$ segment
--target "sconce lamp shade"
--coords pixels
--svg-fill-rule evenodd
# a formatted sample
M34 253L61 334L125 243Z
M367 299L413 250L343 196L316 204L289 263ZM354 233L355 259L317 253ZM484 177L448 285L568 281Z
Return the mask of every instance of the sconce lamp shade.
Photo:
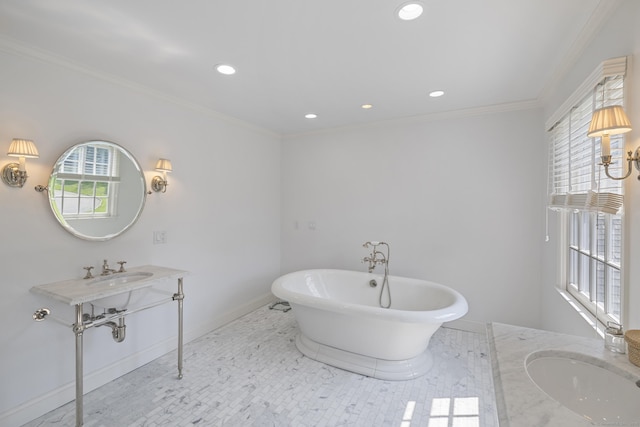
M172 172L172 168L171 161L167 159L160 158L157 162L155 168L155 170L163 172Z
M32 140L18 139L13 139L11 143L7 154L12 157L35 158L39 158L39 154L37 149L35 145Z
M1 177L3 182L12 187L23 187L28 177L26 170L26 158L38 158L39 154L35 145L32 140L18 139L13 139L9 147L7 154L8 156L17 157L19 158L19 163L10 163L4 166L1 172Z
M594 111L587 135L589 137L601 137L605 135L614 135L628 132L632 130L630 122L621 105L615 105L597 109L599 110Z

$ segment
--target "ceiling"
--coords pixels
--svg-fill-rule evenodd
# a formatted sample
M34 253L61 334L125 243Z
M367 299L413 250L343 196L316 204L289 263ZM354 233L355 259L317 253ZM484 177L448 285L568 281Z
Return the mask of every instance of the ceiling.
M426 12L415 21L401 21L393 13L405 0L192 0L184 2L164 0L1 0L0 5L0 49L7 46L81 70L186 104L215 111L282 135L387 120L500 105L536 102L584 43L609 0L421 0ZM227 77L214 71L215 64L231 63L238 72ZM446 95L435 99L427 95L433 90L444 90ZM309 111L319 115L314 120L303 117ZM365 102L374 106L368 110L360 108Z

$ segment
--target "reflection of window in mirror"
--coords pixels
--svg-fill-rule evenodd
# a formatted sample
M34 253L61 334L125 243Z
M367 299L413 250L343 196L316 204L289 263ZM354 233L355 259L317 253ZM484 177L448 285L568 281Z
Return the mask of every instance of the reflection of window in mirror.
M55 207L65 218L104 218L114 216L117 210L117 191L120 180L119 173L118 151L111 146L94 143L79 146L70 153L60 164L53 187Z

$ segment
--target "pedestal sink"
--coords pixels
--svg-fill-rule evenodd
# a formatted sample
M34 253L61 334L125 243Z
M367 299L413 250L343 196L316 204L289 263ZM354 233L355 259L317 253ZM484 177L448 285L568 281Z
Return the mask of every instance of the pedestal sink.
M636 377L600 359L578 353L546 350L531 353L525 361L526 370L530 379L544 392L559 403L590 421L610 425L635 425L640 419L640 377Z

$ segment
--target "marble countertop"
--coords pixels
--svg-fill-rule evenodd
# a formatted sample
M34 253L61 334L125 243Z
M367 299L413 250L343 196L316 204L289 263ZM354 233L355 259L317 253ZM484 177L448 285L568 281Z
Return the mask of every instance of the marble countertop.
M571 351L599 358L636 376L640 376L640 368L630 363L626 354L622 355L608 351L604 347L603 339L581 337L496 323L490 323L487 328L490 348L499 422L501 427L588 426L593 424L549 397L530 380L525 370L524 362L527 356L534 351L545 350Z
M115 285L110 285L108 281L100 281L104 276L98 276L93 279L73 279L39 285L32 287L31 292L41 294L70 305L90 302L95 300L149 287L155 285L160 280L178 279L188 273L185 271L165 267L150 265L129 268L123 273L114 273L105 278L116 278L137 273L150 273L149 277L145 277L139 280L126 282Z

